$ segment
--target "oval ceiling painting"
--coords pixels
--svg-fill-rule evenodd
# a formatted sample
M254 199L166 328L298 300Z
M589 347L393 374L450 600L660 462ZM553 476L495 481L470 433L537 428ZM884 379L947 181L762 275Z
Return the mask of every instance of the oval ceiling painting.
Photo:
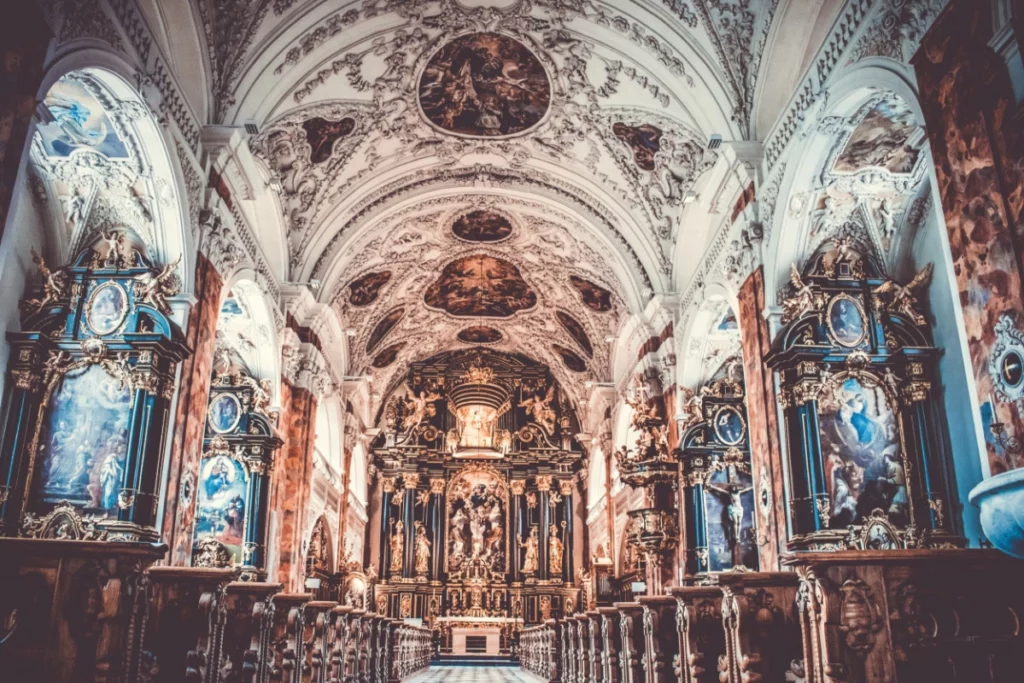
M585 361L574 352L567 348L558 344L552 344L552 348L561 358L564 365L571 371L578 373L586 372L587 368Z
M570 282L581 294L585 305L597 312L606 312L611 310L611 293L607 290L585 279L575 276L570 276Z
M557 318L560 323L586 353L588 357L593 358L593 347L582 325L574 318L568 314L560 310L555 312Z
M404 348L408 344L404 340L391 345L380 352L372 361L372 366L380 369L388 367L396 360L398 355Z
M462 216L455 221L452 226L452 231L455 236L463 240L471 242L482 242L486 243L502 241L512 235L512 225L504 216L487 210L476 210Z
M369 305L376 301L382 288L391 278L393 274L389 271L380 271L378 272L372 272L362 276L349 284L349 300L352 305L361 307Z
M530 309L536 305L538 298L515 265L504 260L484 254L479 254L461 258L451 262L445 266L440 276L427 290L424 296L425 303L432 308L440 309L457 316L473 316L507 318L519 311Z
M432 57L422 73L419 85L419 100L424 113L433 124L449 132L465 135L494 137L511 135L525 131L539 123L548 110L551 98L551 88L546 72L536 56L521 43L509 37L494 33L476 33L459 37L445 45Z
M388 334L398 323L404 315L406 309L399 307L386 314L377 324L372 331L366 347L367 352L371 352Z
M457 338L461 341L468 344L491 344L499 342L503 339L502 333L498 330L494 328L486 326L471 326L462 330L457 334Z

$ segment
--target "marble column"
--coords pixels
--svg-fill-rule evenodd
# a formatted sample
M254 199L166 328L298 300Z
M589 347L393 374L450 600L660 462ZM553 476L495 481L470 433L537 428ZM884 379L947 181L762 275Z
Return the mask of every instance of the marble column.
M189 312L186 332L186 343L193 353L181 363L175 420L170 455L170 468L165 498L162 537L170 549L168 563L172 566L185 566L190 565L200 462L202 454L216 334L223 280L212 263L201 251L197 256L195 283L196 302Z
M395 493L396 482L394 477L383 477L380 479L381 491L380 524L379 532L380 536L379 544L380 548L379 559L379 574L381 578L390 576L390 540L392 531L391 526L391 512L392 500Z
M9 3L0 30L0 123L0 236L6 225L14 187L35 110L37 94L42 82L44 61L52 36L39 8L35 3Z
M306 388L294 385L286 379L282 384L282 413L280 427L284 444L275 462L272 477L272 509L278 514L277 563L276 580L284 584L287 590L302 591L304 582L304 556L302 552L303 515L308 497L310 476L313 464L317 407L318 402L314 393ZM275 574L270 567L270 576L274 578Z
M574 482L570 480L559 480L559 486L564 508L564 531L563 574L562 579L572 583L574 575L573 557L574 553L574 525L573 502Z
M512 514L511 545L513 549L512 574L512 582L519 582L523 580L522 572L523 552L520 543L526 542L529 532L526 521L526 510L524 497L525 491L525 480L511 480L510 489L512 496Z
M1023 318L1021 263L1024 259L1024 235L1019 228L1024 208L1024 142L1021 138L1012 84L1004 60L987 44L992 32L990 3L970 0L954 0L927 33L912 61L920 88L920 101L928 133L958 288L978 401L984 426L989 413L984 406L995 397L994 418L1009 426L1008 433L1019 438L1024 434L1024 418L1012 403L1000 400L988 369L1001 340L994 327L1003 316ZM997 474L1022 465L987 438L990 473Z
M404 525L404 553L402 574L403 578L411 579L415 577L415 521L415 510L417 490L419 483L419 475L415 473L408 473L403 475L404 493L402 507L402 517Z
M431 478L430 483L430 508L428 518L431 537L431 564L429 577L433 582L442 580L444 549L444 534L447 523L445 516L445 498L446 482L444 478Z
M770 330L763 314L765 310L765 284L763 267L758 267L742 285L738 294L738 316L743 356L747 414L753 481L755 488L755 513L759 567L764 571L781 571L780 557L785 548L786 521L784 479L779 427L778 402L773 373L762 361L771 346Z
M539 495L539 515L540 519L539 538L539 551L538 556L539 562L538 573L538 579L547 581L550 577L549 572L549 560L550 526L553 522L552 509L550 505L550 494L553 478L549 475L537 475L536 484Z

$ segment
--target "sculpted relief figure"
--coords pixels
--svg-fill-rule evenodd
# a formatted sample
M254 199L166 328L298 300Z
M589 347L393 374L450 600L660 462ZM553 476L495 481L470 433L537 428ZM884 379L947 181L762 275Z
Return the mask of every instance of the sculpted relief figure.
M549 550L549 571L552 576L560 576L562 571L564 546L561 540L558 536L558 528L553 523L550 527Z
M390 541L391 555L390 568L392 572L401 572L404 556L404 523L400 520L394 525L394 532Z
M429 570L431 555L431 544L427 537L426 529L423 525L418 523L416 526L415 547L415 568L417 575L426 575Z
M525 573L533 574L538 570L539 558L539 549L538 530L535 525L531 531L527 541L523 542L521 535L517 537L520 547L525 549L525 555L522 570Z

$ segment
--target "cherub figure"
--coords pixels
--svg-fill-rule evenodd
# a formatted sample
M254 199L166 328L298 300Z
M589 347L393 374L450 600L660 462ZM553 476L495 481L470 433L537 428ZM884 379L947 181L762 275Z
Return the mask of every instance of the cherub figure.
M107 247L107 252L102 262L103 267L119 270L131 267L134 263L133 255L130 253L131 247L126 243L125 234L122 232L113 230L101 232L101 241L105 243Z
M148 304L165 314L170 313L170 306L167 299L180 293L181 283L175 271L181 259L180 255L176 260L166 265L154 274L152 271L140 275L137 281L136 292L140 303Z
M403 431L410 432L422 422L425 417L432 417L436 412L436 407L432 404L442 397L433 391L429 393L425 391L421 390L418 396L407 396L404 400L404 406L406 410L406 415L403 419L402 426Z
M518 407L525 408L532 421L542 428L549 436L553 435L556 415L551 406L554 394L554 385L548 388L544 398L542 399L536 396L531 396L520 403Z
M42 257L32 249L32 259L43 279L43 299L27 299L23 304L24 309L33 308L37 312L50 305L57 303L67 298L68 292L68 275L62 268L55 271L50 270Z
M919 271L907 285L901 286L891 279L874 289L873 293L876 297L876 301L880 301L877 297L888 294L892 296L884 306L884 310L898 313L913 321L916 325L921 326L926 323L925 317L917 311L918 298L914 295L914 291L926 286L930 281L934 265L930 263Z
M791 263L790 274L790 280L793 290L792 295L783 301L783 309L782 324L788 323L815 309L815 295L812 285L803 282L795 265Z

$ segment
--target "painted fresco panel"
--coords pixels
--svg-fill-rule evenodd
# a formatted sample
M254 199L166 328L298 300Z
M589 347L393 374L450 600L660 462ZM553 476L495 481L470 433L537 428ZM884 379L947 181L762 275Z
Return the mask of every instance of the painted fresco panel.
M44 101L55 121L38 127L43 146L49 156L66 157L76 150L89 149L111 158L128 158L128 150L118 135L111 120L99 102L81 83L69 78L57 81L48 93Z
M242 554L245 526L247 475L240 462L224 455L215 455L203 460L200 472L195 527L195 541L211 536L224 545L231 555L234 564L242 564Z

